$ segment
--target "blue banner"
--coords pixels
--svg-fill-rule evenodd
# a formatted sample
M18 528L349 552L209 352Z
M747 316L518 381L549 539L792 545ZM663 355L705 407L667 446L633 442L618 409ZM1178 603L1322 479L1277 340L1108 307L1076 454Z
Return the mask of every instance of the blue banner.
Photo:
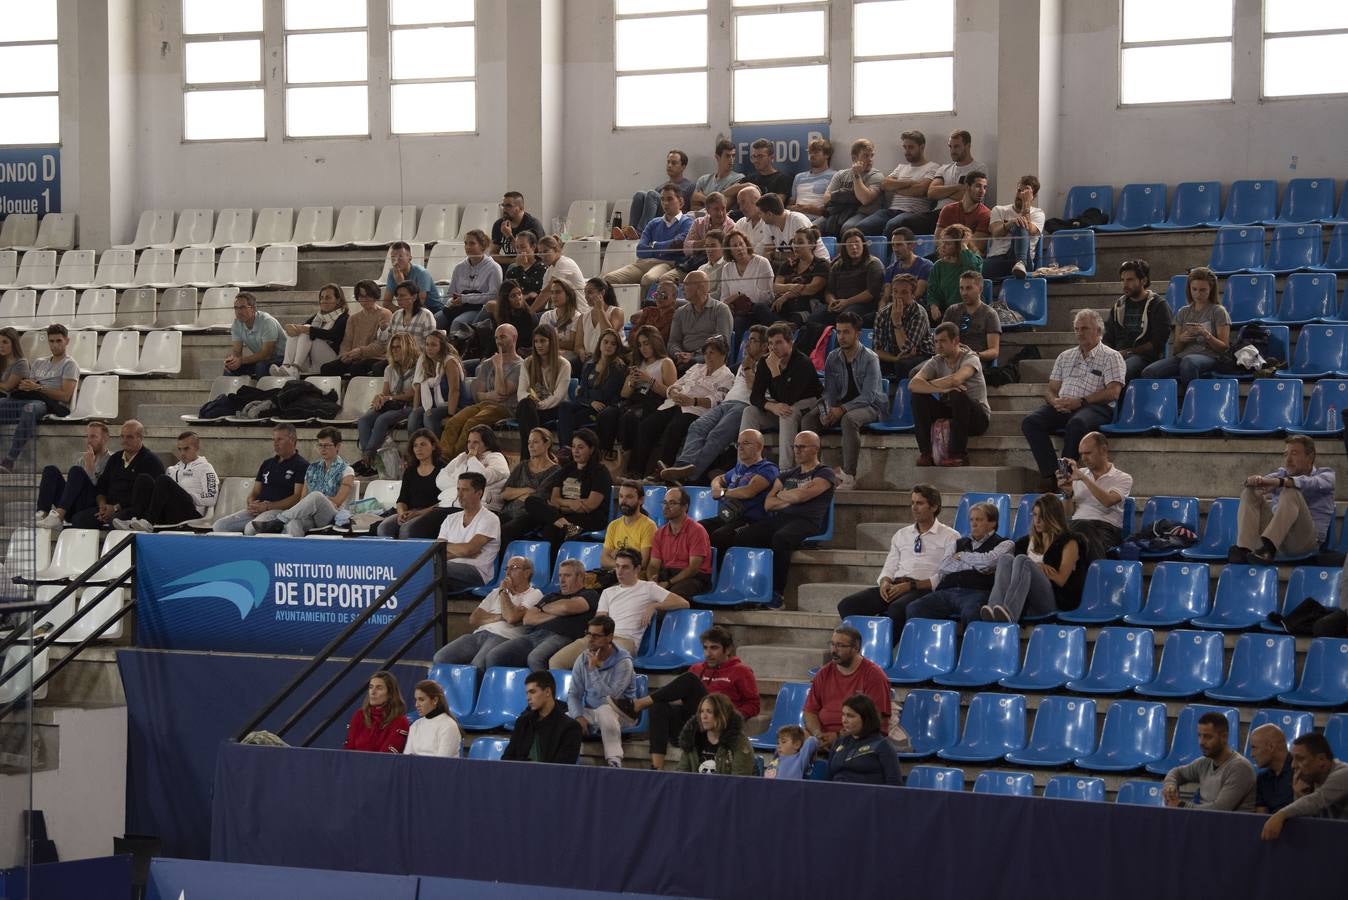
M269 538L161 534L136 536L137 642L140 647L180 650L259 652L311 655L320 650L372 604L427 548L429 541L365 539ZM432 582L433 568L427 564L377 613L369 618L341 650L352 652L371 638ZM434 598L427 600L380 644L380 651L391 652L434 615ZM428 659L435 649L434 631L412 647L410 658Z
M748 125L732 128L731 137L737 148L738 170L747 175L754 171L750 160L750 145L760 138L772 141L774 146L774 165L776 169L793 175L809 169L808 146L811 140L829 137L829 123L824 122L772 125Z
M60 148L12 148L0 150L0 218L13 213L42 215L61 211L60 176Z

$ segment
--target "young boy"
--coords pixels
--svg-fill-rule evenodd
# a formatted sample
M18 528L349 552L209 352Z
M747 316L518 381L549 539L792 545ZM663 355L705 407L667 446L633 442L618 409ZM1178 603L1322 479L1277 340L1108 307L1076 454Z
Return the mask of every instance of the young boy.
M796 725L786 725L777 731L777 753L766 765L764 777L768 778L791 779L799 780L807 777L809 767L818 748L818 740L813 736L806 738L803 728Z

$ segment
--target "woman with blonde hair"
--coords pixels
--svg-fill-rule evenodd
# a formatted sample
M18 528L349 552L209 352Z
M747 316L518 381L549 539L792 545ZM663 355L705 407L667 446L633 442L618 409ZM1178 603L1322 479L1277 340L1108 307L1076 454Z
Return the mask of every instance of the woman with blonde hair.
M372 399L369 409L357 420L358 444L363 458L351 467L359 477L373 477L377 475L375 464L378 453L394 428L408 419L416 391L414 381L418 358L417 344L410 334L399 332L390 337L382 388ZM387 473L392 476L398 473Z
M416 683L414 690L414 702L419 718L411 724L403 754L458 758L461 754L462 739L459 726L448 706L447 698L441 684L428 679Z
M556 332L558 351L574 366L580 366L580 349L584 317L589 313L589 307L569 284L560 280L553 280L545 291L551 294L551 307L542 313L538 324L551 326Z
M548 266L543 279L543 288L533 308L535 315L540 314L544 308L544 298L548 296L547 286L555 280L565 281L576 293L583 290L585 279L577 263L570 258L563 255L563 241L556 235L548 235L539 241L539 254L542 261Z
M541 424L555 422L559 405L567 399L571 376L571 363L560 351L558 334L552 325L544 323L535 328L532 339L532 351L522 366L517 390L518 404L516 415L520 434L525 434Z
M457 412L460 400L460 389L464 379L463 362L444 331L436 330L427 335L417 362L414 378L415 391L407 425L409 433L425 427L437 434L442 430L444 420Z
M984 621L1019 622L1023 616L1042 617L1058 611L1075 609L1079 604L1089 561L1082 540L1069 529L1063 503L1056 494L1043 494L1033 503L1031 531L1016 542L1013 554L998 558L994 582L987 604L978 611Z

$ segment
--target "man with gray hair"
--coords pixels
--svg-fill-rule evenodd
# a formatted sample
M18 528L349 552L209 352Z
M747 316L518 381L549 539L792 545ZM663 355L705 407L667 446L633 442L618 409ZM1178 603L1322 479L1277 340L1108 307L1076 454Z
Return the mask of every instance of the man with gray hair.
M711 284L706 272L692 271L683 280L684 293L687 303L677 308L672 319L667 350L681 373L693 365L704 361L703 348L713 337L720 337L728 349L733 337L733 317L730 307L718 300L710 297Z
M297 503L304 492L305 477L309 463L297 450L297 432L294 424L282 423L274 426L272 434L274 455L261 463L243 509L226 514L215 521L211 529L218 533L242 533L250 521L268 510L284 511Z
M526 665L531 671L546 670L551 656L584 636L587 624L596 613L599 600L599 592L585 587L586 573L584 563L578 558L568 558L558 563L558 589L545 597L537 604L524 609L522 622L525 628L522 635L497 645L488 652L486 663L488 667Z
M1121 394L1125 379L1125 363L1120 353L1102 343L1103 321L1095 309L1082 309L1075 314L1073 326L1078 346L1060 354L1055 361L1049 381L1045 404L1022 420L1022 431L1028 443L1041 478L1039 489L1044 492L1056 491L1060 460L1054 453L1053 433L1061 429L1064 433L1063 458L1074 460L1078 458L1081 438L1112 419L1115 403Z

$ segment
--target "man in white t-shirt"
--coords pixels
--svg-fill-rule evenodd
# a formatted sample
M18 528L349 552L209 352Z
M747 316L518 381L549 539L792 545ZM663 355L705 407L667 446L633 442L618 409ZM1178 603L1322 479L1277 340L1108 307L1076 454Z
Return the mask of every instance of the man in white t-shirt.
M1090 432L1083 436L1079 444L1079 460L1065 459L1069 475L1059 471L1058 479L1060 490L1072 492L1068 502L1072 528L1094 545L1092 558L1103 558L1104 552L1118 546L1130 534L1132 523L1123 523L1124 502L1131 492L1133 477L1111 464L1107 437L1099 432Z
M813 222L823 215L825 206L824 198L832 178L835 173L831 168L833 149L831 142L825 138L819 137L810 141L807 150L809 169L798 173L794 176L789 210L807 215Z
M928 198L936 203L931 211L911 216L903 224L917 234L933 234L941 208L949 204L962 202L975 172L987 172L986 167L974 159L971 151L972 137L967 130L960 129L952 132L947 145L951 162L939 167L928 188Z
M543 598L541 591L532 586L533 566L530 560L522 556L515 556L507 561L504 579L498 588L487 595L470 615L469 624L473 631L457 638L435 653L433 660L437 663L462 664L471 663L482 673L487 667L487 657L491 650L507 641L524 636L526 632L523 622L526 610L540 604Z
M757 186L749 184L737 195L737 204L741 217L734 222L733 229L743 234L749 241L753 252L758 255L766 255L766 249L768 224L764 219L757 205L763 195ZM725 236L729 238L729 231Z
M882 187L889 199L889 203L865 218L858 226L867 235L890 235L897 227L906 226L910 217L929 214L934 209L934 201L928 198L928 188L941 166L925 157L926 137L920 130L909 130L900 135L904 160L882 182Z
M493 578L500 546L500 523L496 514L481 504L486 485L485 476L476 472L465 472L459 476L457 489L460 511L452 514L444 520L437 538L446 541L446 590L450 595L487 584Z
M1044 211L1034 205L1041 184L1034 175L1024 175L1018 181L1014 204L995 205L990 212L990 233L992 237L988 244L982 271L986 279L999 279L1013 274L1019 278L1024 278L1030 269L1046 218Z
M785 260L793 237L800 230L812 227L806 214L786 210L780 198L773 194L763 196L756 203L762 217L764 246L758 250L776 265ZM816 239L814 247L814 256L827 262L829 258L828 252L821 239Z

